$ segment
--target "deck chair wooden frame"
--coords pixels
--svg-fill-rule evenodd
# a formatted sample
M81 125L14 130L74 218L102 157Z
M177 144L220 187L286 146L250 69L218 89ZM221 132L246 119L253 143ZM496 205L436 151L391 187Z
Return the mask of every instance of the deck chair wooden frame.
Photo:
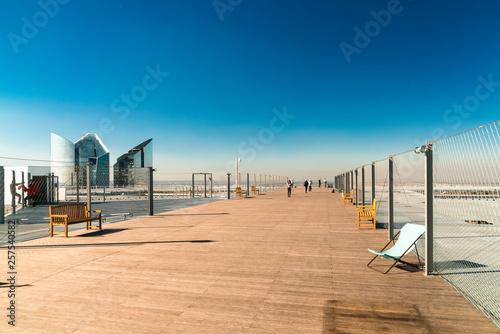
M425 226L408 223L388 242L380 252L369 249L367 250L377 255L367 264L367 268L379 256L390 260L394 260L394 262L388 270L383 274L387 274L398 262L412 266L420 269L422 265L416 246L416 242L425 234ZM418 266L414 264L404 261L400 258L412 251L413 247L416 249L417 257L419 262ZM394 244L389 250L385 250L392 242ZM396 242L395 241L398 236L400 236Z
M347 203L346 202L346 201L350 201L351 204L353 204L353 200L354 190L350 190L352 191L349 193L345 193L341 194L343 195L343 204Z

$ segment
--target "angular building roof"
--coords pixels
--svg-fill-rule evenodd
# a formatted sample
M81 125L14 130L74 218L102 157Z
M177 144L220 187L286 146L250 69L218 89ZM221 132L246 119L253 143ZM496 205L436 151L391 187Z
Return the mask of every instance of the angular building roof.
M147 140L142 143L131 149L126 153L120 156L117 160L118 161L120 161L133 156L147 146L152 140L152 138Z

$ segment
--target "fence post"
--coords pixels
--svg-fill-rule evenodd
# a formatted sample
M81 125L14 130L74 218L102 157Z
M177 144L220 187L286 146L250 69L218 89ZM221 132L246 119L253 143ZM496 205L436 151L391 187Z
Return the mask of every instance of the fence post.
M153 171L154 171L153 167L147 167L147 174L148 194L148 213L149 217L154 215L154 211L153 202L154 202L153 197Z
M372 193L371 204L373 204L373 199L376 198L375 193L375 162L372 162L371 168L372 174Z
M227 192L228 190L228 199L232 198L230 196L230 177L231 173L227 173L228 181Z
M22 208L25 208L25 194L24 187L25 181L24 176L24 172L21 172L21 196Z
M86 178L87 194L87 210L90 211L91 211L91 183L90 176L91 178L90 171L90 163L86 163L86 172L87 180Z
M249 189L250 186L249 185L249 173L247 173L247 196L251 195L250 194Z
M365 173L364 166L362 166L362 177L361 175L362 181L361 179L362 185L362 205L365 205Z
M356 168L355 173L355 185L356 183L355 192L355 204L353 200L353 205L359 206L358 205L358 168Z
M350 187L349 192L353 190L354 188L353 182L354 180L354 171L351 170L350 173L349 179Z
M192 197L194 200L195 195L194 180L194 172L192 175Z
M4 167L0 165L0 224L4 224L5 222L5 196L4 174Z
M425 205L425 225L426 229L425 234L425 245L426 249L425 254L425 275L431 275L435 274L434 268L433 249L433 142L426 142L425 161L425 196L426 200Z
M79 197L80 181L79 175L79 171L80 167L75 167L76 173L76 202L78 203L80 202Z
M12 208L12 213L13 215L16 214L16 206L15 201L16 197L15 195L16 187L15 189L16 181L15 176L15 172L13 169L12 174L12 182L10 186L10 190L12 198L11 202ZM15 191L12 191L13 190Z
M388 174L388 229L389 239L392 239L394 236L394 204L393 181L393 156L389 156L388 163L389 164L388 169L389 169Z

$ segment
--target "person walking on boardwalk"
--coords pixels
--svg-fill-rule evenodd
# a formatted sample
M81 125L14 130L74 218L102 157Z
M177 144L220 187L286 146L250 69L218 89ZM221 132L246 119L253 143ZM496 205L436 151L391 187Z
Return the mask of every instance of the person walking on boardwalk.
M321 188L321 179L319 179L318 182L318 187Z
M309 192L313 191L312 190L312 179L309 179L308 184L309 188Z
M324 185L326 189L327 187L327 180L328 179L324 178Z
M306 179L305 183L304 181L305 192L306 194L308 189L309 183L309 181Z
M291 197L292 185L292 184L291 180L289 180L287 181L288 197Z

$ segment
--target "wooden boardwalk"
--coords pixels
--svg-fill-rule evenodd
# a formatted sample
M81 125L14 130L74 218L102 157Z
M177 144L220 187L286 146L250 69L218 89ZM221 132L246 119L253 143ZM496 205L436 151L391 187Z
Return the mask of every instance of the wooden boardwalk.
M386 230L356 229L355 208L351 205L343 205L339 194L331 194L329 189L315 189L306 195L302 188L296 188L291 198L286 197L286 189L246 198L222 201L107 225L102 232L73 231L67 239L61 236L39 239L18 244L16 250L16 327L7 325L8 289L4 282L0 299L0 332L35 333L323 333L500 333L500 329L439 277L425 277L423 273L394 268L387 276L380 273L390 262L378 259L374 270L365 266L371 257L366 248L381 248L387 241ZM7 275L7 251L2 247L1 256L4 262L2 278Z

